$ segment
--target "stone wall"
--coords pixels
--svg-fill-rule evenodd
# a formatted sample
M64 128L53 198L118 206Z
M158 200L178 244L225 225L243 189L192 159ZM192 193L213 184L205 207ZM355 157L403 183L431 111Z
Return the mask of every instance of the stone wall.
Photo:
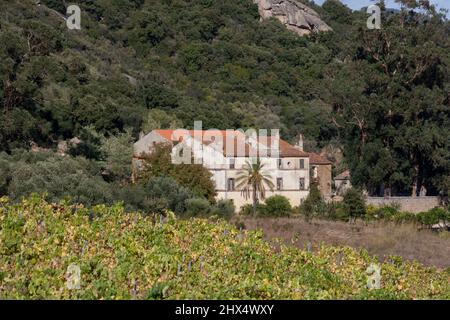
M326 164L322 165L316 165L320 192L324 198L324 199L328 201L331 197L332 193L332 168L331 164Z
M367 197L367 204L369 204L377 206L381 206L399 204L402 211L417 213L427 211L435 207L440 206L440 197Z

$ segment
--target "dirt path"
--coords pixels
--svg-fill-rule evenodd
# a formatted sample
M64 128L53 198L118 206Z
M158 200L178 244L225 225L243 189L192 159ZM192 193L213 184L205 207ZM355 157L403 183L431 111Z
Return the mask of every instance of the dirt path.
M310 243L313 249L322 243L330 245L350 246L356 248L365 248L370 253L377 256L382 260L390 255L397 255L409 260L416 260L426 265L446 268L450 268L450 233L437 234L426 230L419 230L413 225L398 225L382 222L368 223L358 222L354 224L337 221L315 220L309 223L302 218L280 218L276 219L266 218L259 219L247 219L241 220L247 229L263 229L266 239L280 238L287 244L293 244L304 249Z

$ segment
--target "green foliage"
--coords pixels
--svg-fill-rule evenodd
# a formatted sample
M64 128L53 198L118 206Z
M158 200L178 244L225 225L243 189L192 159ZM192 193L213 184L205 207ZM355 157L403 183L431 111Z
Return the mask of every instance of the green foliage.
M254 215L253 209L253 205L251 204L246 204L242 206L241 207L239 213L240 215L245 216L249 216ZM266 206L264 204L260 203L259 202L256 209L257 215L258 216L264 216L265 214L265 210Z
M155 129L176 129L183 128L183 124L177 117L173 115L169 115L169 114L162 110L156 109L151 109L143 120L142 129L143 132L146 133L150 132Z
M266 170L266 164L258 157L255 162L254 159L246 160L246 162L236 177L236 188L242 192L243 196L247 199L251 197L253 204L253 215L256 216L258 204L260 199L265 201L266 190L269 189L272 191L274 190L274 183L273 183L270 171Z
M212 210L211 204L205 199L203 198L191 198L193 199L188 199L186 202L186 212L188 216L206 216L210 214Z
M308 220L315 216L321 216L325 215L327 211L327 207L325 202L323 199L319 189L318 184L314 182L310 184L310 188L309 193L307 197L301 204L299 208L300 211Z
M172 177L182 186L190 190L199 197L202 197L214 204L216 194L214 181L210 180L212 176L211 172L202 165L198 164L172 164L171 153L172 148L170 144L166 143L159 143L154 145L151 152L143 155L143 167L139 174L139 180L144 182L152 177L163 176Z
M68 152L72 157L82 156L88 159L96 160L100 160L102 157L101 144L102 138L95 130L93 126L88 126L90 127L85 127L81 129L79 138L81 142L70 146Z
M264 240L260 231L241 231L221 220L212 222L204 219L176 220L168 218L162 224L158 217L125 212L120 205L109 207L101 205L88 209L80 205L69 205L65 202L49 204L35 196L15 205L8 203L7 198L0 198L0 261L5 276L0 276L0 299L233 299L450 299L450 273L404 261L396 257L385 259L380 265L382 272L381 289L371 290L366 288L368 267L378 260L364 251L357 251L348 247L340 248L324 246L314 253L283 245L276 248ZM70 290L66 287L67 269L71 263L80 266L81 277L80 290Z
M3 155L1 163L13 163L13 165L3 166L3 170L5 170L6 184L2 186L6 194L15 200L19 200L23 197L27 197L31 192L42 193L46 192L47 198L51 201L55 201L66 198L72 199L73 201L90 205L101 203L111 203L112 199L112 195L111 186L103 180L99 173L101 170L97 164L81 157L75 158L67 156L65 157L48 152L35 154L23 151L15 153L11 156Z
M292 208L289 201L286 197L279 195L273 195L275 196L268 197L265 201L265 209L264 211L266 215L276 217L289 216L292 212Z
M213 214L214 214L222 218L227 219L231 218L231 216L235 214L236 208L232 199L222 199L218 201L217 202L213 209Z
M450 222L450 211L444 208L433 208L428 211L415 214L413 213L400 211L398 207L392 206L388 206L378 207L368 206L365 218L368 220L385 220L394 222L399 223L409 222L422 224L424 226L429 227L433 225L437 224L441 222Z
M353 219L364 216L366 212L366 205L364 196L360 190L353 188L347 190L343 197L343 206L349 217Z
M171 210L180 215L184 214L188 208L187 205L187 201L193 196L190 190L182 186L171 177L159 176L151 178L143 184L143 188L145 195L145 200L147 203L147 208L150 213L157 213L164 214L167 209ZM209 202L205 200L209 206Z
M383 31L366 30L366 13L353 12L337 1L327 0L321 8L307 1L335 31L300 38L273 19L260 22L257 6L250 0L167 1L119 0L79 0L83 15L82 30L75 32L68 31L61 18L48 8L65 14L65 5L61 1L43 0L41 6L18 0L0 3L0 77L0 150L11 154L15 148L29 148L31 140L42 147L54 148L59 140L82 136L83 143L70 150L70 154L98 161L106 176L96 173L101 182L125 182L129 169L124 163L127 152L108 154L112 149L101 137L122 137L128 129L135 140L141 130L148 131L157 127L192 126L194 120L202 120L205 128L239 128L254 127L280 128L283 138L293 141L302 133L319 148L333 143L342 148L355 186L367 189L370 195L415 195L426 189L428 194L448 197L450 193L450 172L449 59L450 42L448 36L449 22L425 2L401 0L405 7L398 13L384 13ZM213 190L204 175L191 183L180 173L172 175L180 184L193 189L197 196L213 200ZM324 206L307 203L305 212L322 215ZM191 178L201 169L192 167ZM4 191L8 182L0 184L0 190Z
M83 14L82 31L74 33L67 30L57 15L45 6L65 14L65 5L58 1L45 0L39 8L17 1L2 4L0 8L10 18L1 20L0 39L8 39L0 42L0 103L13 107L5 122L0 121L0 151L26 146L30 137L39 144L80 135L81 128L92 125L101 134L114 134L130 127L136 135L144 122L144 131L158 126L160 122L149 122L148 109L171 111L169 115L176 122L191 127L194 119L203 120L205 126L227 128L245 127L249 125L278 127L282 129L287 138L293 138L306 122L290 116L292 111L319 98L320 79L324 65L332 59L327 48L313 41L299 38L274 21L259 22L257 6L250 1L213 1L194 3L184 0L177 2L175 6L164 1L151 2L123 0L79 1ZM307 134L318 140L328 139L317 128L323 127L327 131L331 123L325 119L326 114L304 107L301 114L316 124L308 124ZM242 119L242 108L249 103L264 107L265 118L257 112L259 120ZM5 83L13 94L5 91ZM163 120L160 126L168 126Z
M132 159L133 153L133 146L134 140L130 130L120 134L102 138L102 142L100 147L100 151L103 155L107 172L110 180L121 181L128 181L132 174L130 159Z
M342 58L348 62L334 66L329 102L333 105L335 121L339 127L347 162L352 174L352 184L356 186L366 188L371 195L419 195L425 188L429 195L447 194L447 190L442 184L450 174L450 140L446 138L450 135L450 117L443 110L448 109L450 101L447 97L450 66L448 57L445 53L450 49L450 42L444 31L448 29L449 22L426 1L414 1L400 0L404 6L400 13L384 15L383 28L379 33L362 27L358 32L348 33L349 39L343 41L346 47L342 47ZM325 7L340 7L336 3L329 1ZM416 13L409 10L415 7Z
M322 218L341 221L348 221L349 219L349 214L344 205L342 202L332 202L327 204L326 205L326 209L325 214L320 215L321 219Z
M435 208L425 212L419 213L417 216L417 220L421 223L428 226L440 223L441 222L450 222L450 212L442 208Z

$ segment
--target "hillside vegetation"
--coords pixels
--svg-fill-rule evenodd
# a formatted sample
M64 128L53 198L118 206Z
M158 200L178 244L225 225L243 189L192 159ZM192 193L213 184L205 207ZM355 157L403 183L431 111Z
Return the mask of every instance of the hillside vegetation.
M414 263L403 262L400 258L392 257L381 265L381 289L366 289L368 277L367 268L377 260L366 253L349 248L323 247L317 252L313 253L282 245L277 250L262 239L261 231L241 231L221 220L176 220L173 215L163 221L151 216L145 217L136 213L125 213L121 205L110 207L102 205L90 209L77 205L47 203L35 195L19 204L10 204L6 198L0 198L0 299L66 299L70 298L91 299L228 299L232 298L255 299L450 299L450 271L439 271ZM73 262L81 268L80 290L67 290L66 285L66 270Z
M16 200L33 192L47 191L52 198L59 199L69 196L87 205L128 199L126 205L134 210L143 205L142 192L130 187L130 169L131 147L141 131L148 132L155 128L192 127L195 120L202 120L204 128L280 128L283 138L293 143L301 133L306 137L306 149L318 151L327 146L339 160L342 150L344 158L337 166L337 170L350 169L353 185L367 190L370 195L438 195L448 197L450 189L450 37L450 22L427 1L399 0L404 9L394 12L383 9L382 30L367 30L365 13L352 11L336 0L328 0L320 7L306 1L334 31L300 37L275 19L260 21L257 5L251 0L78 0L82 13L81 30L69 30L61 16L65 11L64 0L42 0L38 6L34 0L11 0L0 2L0 153L0 194ZM56 151L58 143L75 137L81 138L81 144L69 146L70 160L59 155L29 155L29 149L48 148L50 153Z

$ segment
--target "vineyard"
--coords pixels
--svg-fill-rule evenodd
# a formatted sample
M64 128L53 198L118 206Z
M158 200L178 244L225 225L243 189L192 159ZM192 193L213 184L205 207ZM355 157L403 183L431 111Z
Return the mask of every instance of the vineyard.
M126 213L121 205L109 207L101 205L90 209L63 201L57 204L48 203L38 196L33 196L18 204L11 204L7 198L0 198L0 299L228 299L232 298L249 299L450 299L450 270L442 271L425 267L417 263L406 263L396 256L381 264L381 289L367 289L368 267L378 261L364 251L359 251L346 247L323 247L315 253L282 245L274 246L263 240L261 231L239 230L225 221L213 219L177 220L171 213L165 219L134 213ZM80 275L79 290L67 287L69 265L79 266Z

